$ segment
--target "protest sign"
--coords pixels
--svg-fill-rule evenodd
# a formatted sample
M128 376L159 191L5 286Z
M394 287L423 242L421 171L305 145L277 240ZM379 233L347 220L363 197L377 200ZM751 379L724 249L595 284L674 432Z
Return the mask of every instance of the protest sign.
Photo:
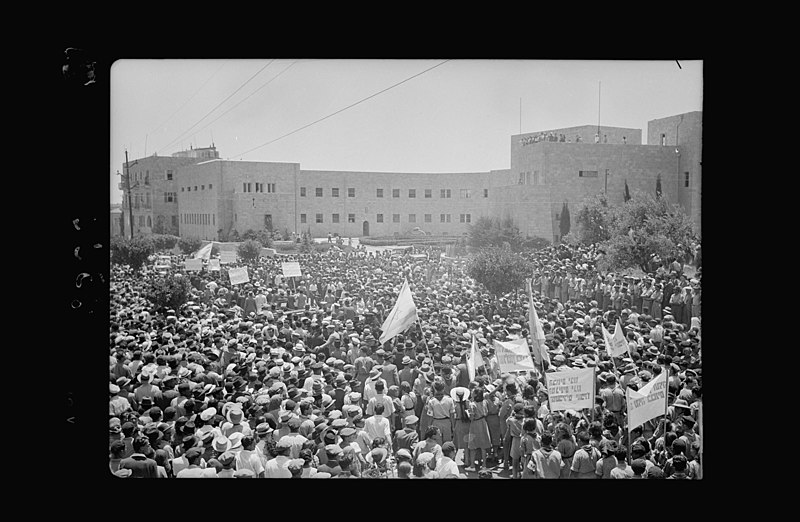
M259 255L262 257L274 257L277 253L276 249L270 248L262 247Z
M220 251L219 256L219 260L221 264L229 264L236 263L238 258L237 253L233 251Z
M557 411L570 409L579 410L585 408L592 408L594 399L595 373L595 368L588 368L546 373L546 381L550 411Z
M281 262L282 272L284 277L301 277L302 274L299 262Z
M185 271L201 271L203 267L203 260L200 258L195 258L191 259L185 259Z
M506 342L494 341L495 352L500 369L503 372L529 371L535 369L535 365L528 346L526 339L519 339Z
M228 274L230 279L231 285L234 285L248 282L250 281L248 273L247 267L242 267L240 268L232 268L228 270Z
M662 372L646 385L636 392L630 388L626 388L626 393L628 416L628 430L641 425L647 421L654 418L665 414L668 399L667 378L668 376L666 372Z
M208 269L211 271L220 271L221 269L220 264L220 260L218 259L210 259L209 262Z

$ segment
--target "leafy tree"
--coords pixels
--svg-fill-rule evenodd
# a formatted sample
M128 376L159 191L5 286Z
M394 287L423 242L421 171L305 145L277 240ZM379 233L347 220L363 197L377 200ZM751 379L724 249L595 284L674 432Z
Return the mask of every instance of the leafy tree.
M118 237L113 237L110 243L110 247L112 255L111 259L113 263L128 265L135 271L137 270L147 262L149 256L155 252L153 241L148 236L137 236L133 239Z
M184 276L179 277L175 276L158 277L151 285L146 294L146 298L158 308L171 309L178 310L182 305L188 301L191 294L191 285L188 278Z
M535 237L525 238L521 243L521 250L539 250L550 246L551 241L545 238L534 236ZM564 239L562 237L562 242Z
M570 232L571 223L570 222L570 216L568 206L566 202L564 202L560 218L560 234L562 237L566 235Z
M586 198L579 209L576 218L577 230L574 231L575 235L580 242L586 244L598 243L610 239L614 228L615 215L608 203L606 194L598 194L598 195Z
M310 227L302 236L300 247L300 251L303 253L310 253L314 251L313 242L311 238Z
M193 237L189 237L185 238L181 238L178 242L178 245L181 251L185 254L190 254L199 250L202 246L202 242L199 238Z
M495 295L504 294L521 288L526 278L530 276L533 271L533 267L531 263L520 255L503 248L490 247L481 250L468 259L467 270L468 275L484 286L489 292Z
M523 239L518 228L511 217L502 218L483 216L477 219L475 223L469 226L468 237L469 245L476 248L501 247L504 243L508 243L513 251L520 251Z
M177 236L166 234L154 234L149 236L153 242L155 250L157 251L171 250L177 243L181 239Z
M244 240L250 240L257 241L262 244L263 247L270 248L272 247L273 243L272 233L266 229L256 231L252 229L249 229L243 233L241 237Z
M248 239L240 244L237 248L237 253L240 258L246 261L252 261L257 260L260 254L262 246L260 242L254 240Z

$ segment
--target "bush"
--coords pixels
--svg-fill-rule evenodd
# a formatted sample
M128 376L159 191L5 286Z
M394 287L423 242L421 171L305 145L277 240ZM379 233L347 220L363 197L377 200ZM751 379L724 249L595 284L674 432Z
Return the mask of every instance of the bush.
M536 236L522 240L520 245L522 250L539 250L548 247L552 243L548 239Z
M147 262L149 256L155 252L153 241L149 238L145 236L136 236L133 240L116 236L111 239L110 246L112 255L111 259L113 263L127 265L136 271Z
M187 255L195 252L202 247L202 242L199 238L191 237L186 238L182 238L178 241L178 245L182 252Z
M173 249L180 239L178 236L171 235L167 234L154 234L150 236L154 246L156 252L162 251L169 250Z
M147 299L151 302L158 308L178 310L182 305L188 301L191 294L191 285L187 277L166 276L157 278L151 285L146 295Z
M241 243L237 248L237 253L240 259L247 261L253 261L258 259L262 248L262 244L258 241L255 241L250 239Z
M468 275L482 285L491 293L495 295L503 294L514 291L522 287L526 278L530 277L533 272L533 265L520 255L503 248L488 248L480 251L469 259L467 267Z
M502 218L482 216L473 224L469 227L468 237L469 239L469 246L480 248L502 247L506 242L514 252L521 250L523 239L517 226L511 218Z

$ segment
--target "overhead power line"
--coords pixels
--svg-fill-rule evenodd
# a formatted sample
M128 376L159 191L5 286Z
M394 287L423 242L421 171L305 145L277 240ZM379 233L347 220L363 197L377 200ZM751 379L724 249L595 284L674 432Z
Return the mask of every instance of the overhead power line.
M243 88L259 74L276 60L273 59L260 69L232 93L218 104L187 130L179 135L161 149L167 150L169 147L183 138L188 136L190 131L228 100Z
M278 141L289 136L327 119L364 102L413 79L434 69L450 61L450 58L421 72L411 76L401 81L345 107L319 119L296 129L288 133L241 153L230 157L241 157L249 153Z

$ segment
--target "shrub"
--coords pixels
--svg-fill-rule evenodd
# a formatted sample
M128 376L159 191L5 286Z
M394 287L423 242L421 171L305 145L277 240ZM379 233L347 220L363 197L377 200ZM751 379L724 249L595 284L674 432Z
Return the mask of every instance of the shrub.
M533 272L533 267L531 263L521 256L505 248L488 248L480 251L469 259L467 267L468 275L484 286L489 292L496 295L508 293L521 288L526 278L530 277Z
M191 237L186 238L182 238L178 241L178 245L182 252L187 255L195 252L202 247L202 242L199 238Z
M146 298L158 308L178 310L182 305L188 301L191 294L191 285L187 277L166 276L157 278L151 285L147 292Z
M116 236L111 239L110 247L112 255L112 263L128 265L135 271L137 270L147 262L149 256L155 252L153 241L149 237L143 236L136 236L133 240Z
M162 251L169 250L173 249L180 239L178 236L171 235L167 234L154 234L150 236L154 246L156 252Z
M262 244L258 241L255 241L250 239L241 243L237 248L237 253L240 259L247 261L253 261L258 259L262 248Z

